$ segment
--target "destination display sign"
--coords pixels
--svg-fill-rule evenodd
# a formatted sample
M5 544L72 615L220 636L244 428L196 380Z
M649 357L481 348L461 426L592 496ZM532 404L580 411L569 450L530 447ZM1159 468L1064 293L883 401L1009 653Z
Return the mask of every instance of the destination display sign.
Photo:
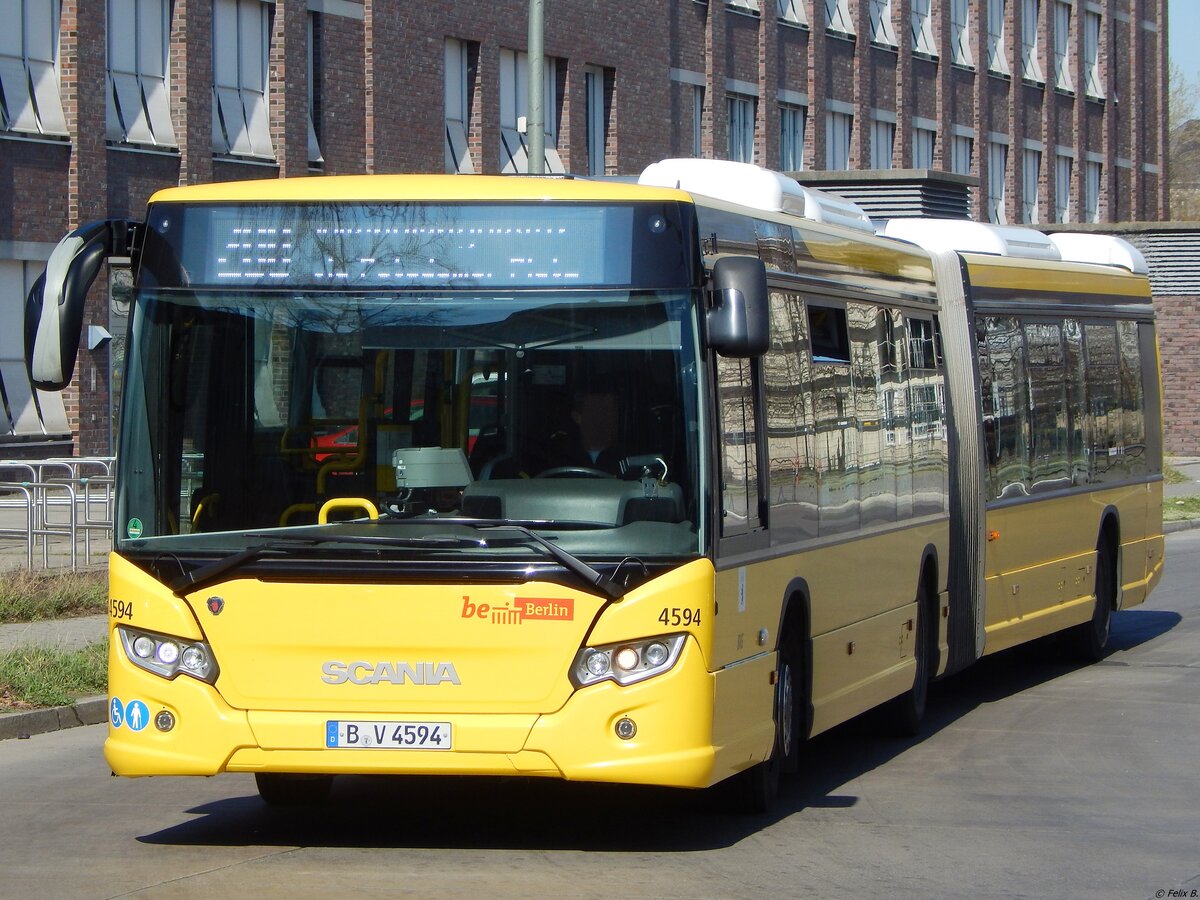
M650 287L680 286L688 281L690 235L685 238L678 204L595 204L543 202L519 204L358 203L159 204L151 212L141 284L164 287L297 286L338 290L376 290L425 288Z

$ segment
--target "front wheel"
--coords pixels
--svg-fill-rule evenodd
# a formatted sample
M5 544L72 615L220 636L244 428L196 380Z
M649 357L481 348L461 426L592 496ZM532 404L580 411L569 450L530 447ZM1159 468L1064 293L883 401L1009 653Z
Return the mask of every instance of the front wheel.
M327 800L332 785L333 775L317 775L274 773L255 773L255 779L260 796L268 805L290 807L319 805Z
M785 772L792 774L796 769L800 738L799 723L803 720L798 714L799 680L800 676L798 644L794 636L786 640L780 648L774 703L775 738L771 755L767 760L737 774L722 786L726 796L726 805L730 811L748 814L761 814L769 811L777 799L781 776Z

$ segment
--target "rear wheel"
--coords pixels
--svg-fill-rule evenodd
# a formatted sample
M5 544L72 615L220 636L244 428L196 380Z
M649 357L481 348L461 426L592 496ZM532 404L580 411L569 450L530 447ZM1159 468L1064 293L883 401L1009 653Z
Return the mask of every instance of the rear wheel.
M891 701L886 708L889 730L904 738L918 735L927 704L929 685L934 669L934 656L937 645L937 624L936 609L931 594L923 579L917 599L916 639L914 653L916 668L912 687L905 693Z
M268 804L274 806L300 806L319 805L327 800L332 784L333 776L283 773L256 773L255 778L260 797Z
M1116 558L1116 551L1111 541L1103 540L1097 551L1095 594L1095 606L1090 620L1074 627L1067 632L1068 645L1071 655L1085 662L1096 662L1104 657L1110 633L1112 612L1116 604L1118 582Z

